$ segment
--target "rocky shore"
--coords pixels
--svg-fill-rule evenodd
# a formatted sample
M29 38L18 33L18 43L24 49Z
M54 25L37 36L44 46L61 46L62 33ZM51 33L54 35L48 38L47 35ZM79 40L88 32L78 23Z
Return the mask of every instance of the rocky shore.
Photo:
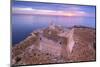
M95 61L96 59L96 44L95 40L96 38L96 34L95 29L89 28L87 27L77 26L70 28L66 28L64 29L63 27L55 25L50 25L49 27L41 30L41 29L37 31L33 31L30 36L29 36L24 40L12 47L12 51L11 53L12 57L11 61L13 65L19 65L36 64L40 64L57 63L74 62L87 61Z

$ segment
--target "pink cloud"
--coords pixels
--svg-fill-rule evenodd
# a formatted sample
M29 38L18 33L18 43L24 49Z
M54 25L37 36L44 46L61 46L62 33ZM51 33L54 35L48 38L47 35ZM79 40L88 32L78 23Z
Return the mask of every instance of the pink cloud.
M91 16L91 14L89 14L83 11L80 11L79 8L73 8L75 7L69 8L74 10L61 11L60 9L59 11L51 10L37 9L27 8L23 8L13 7L12 10L13 13L16 14L34 14L47 15L60 16Z

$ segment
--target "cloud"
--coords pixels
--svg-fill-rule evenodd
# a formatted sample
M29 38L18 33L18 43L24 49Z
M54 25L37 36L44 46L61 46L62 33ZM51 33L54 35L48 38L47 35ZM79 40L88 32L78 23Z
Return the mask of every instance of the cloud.
M81 8L80 7L72 6L66 9L71 10L81 10Z
M78 8L72 7L65 11L60 11L62 10L57 11L59 10L55 11L57 10L53 10L39 9L27 8L13 7L12 9L12 13L15 14L32 14L30 15L35 14L46 15L59 16L94 16L92 15L80 10L80 8Z

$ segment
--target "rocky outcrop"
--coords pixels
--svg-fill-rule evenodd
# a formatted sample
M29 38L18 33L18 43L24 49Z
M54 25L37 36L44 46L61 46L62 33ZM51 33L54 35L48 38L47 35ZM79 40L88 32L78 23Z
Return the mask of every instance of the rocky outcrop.
M95 37L96 39L95 34L96 36L95 31L95 29L84 27L73 27L68 30L64 31L60 28L57 28L59 27L54 25L54 27L51 26L47 28L42 30L42 32L36 31L38 32L32 32L30 36L29 36L24 40L17 44L13 47L12 48L12 64L17 65L35 64L39 64L52 63L56 63L71 62L88 61L92 61L96 60L96 50Z
M70 61L74 62L79 61L89 61L96 60L96 56L95 47L93 46L96 46L95 41L96 37L95 36L95 30L86 28L75 28L74 31L74 35L73 33L74 37L74 42L75 42L71 53L70 56Z

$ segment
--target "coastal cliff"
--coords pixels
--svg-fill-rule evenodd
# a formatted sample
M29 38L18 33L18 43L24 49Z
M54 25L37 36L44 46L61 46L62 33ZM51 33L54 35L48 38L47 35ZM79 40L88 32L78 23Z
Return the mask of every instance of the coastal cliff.
M32 32L30 36L29 36L25 39L19 43L12 47L12 61L11 59L12 64L16 65L20 65L35 64L58 63L72 62L89 61L95 61L96 59L96 44L95 40L96 38L95 29L86 27L78 26L73 27L69 28L64 28L60 26L52 25L51 24L48 28L42 29L35 31Z

